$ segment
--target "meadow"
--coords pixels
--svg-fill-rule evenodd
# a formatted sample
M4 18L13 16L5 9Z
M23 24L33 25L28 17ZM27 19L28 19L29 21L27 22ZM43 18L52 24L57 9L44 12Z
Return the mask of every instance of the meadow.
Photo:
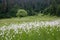
M60 0L0 0L0 40L60 40Z
M13 30L15 29L8 30L2 31L4 30L0 30L0 40L60 40L60 27L58 26L51 27L49 26L46 27L42 26L44 27L32 28L28 30L26 28L25 30L21 29Z
M0 19L0 27L4 25L8 25L12 23L14 24L18 24L26 22L30 22L41 21L50 21L54 20L58 19L56 20L60 19L60 16L59 18L55 16L50 16L46 15L42 17L43 16L40 15L36 16L30 16L19 18L20 17L16 18L18 17L14 18L15 17L11 18Z
M42 16L44 17L38 16L29 16L31 17L27 16L29 17L16 18L2 19L0 19L0 40L60 40L60 22L59 18L58 18L54 16L53 17L51 16Z

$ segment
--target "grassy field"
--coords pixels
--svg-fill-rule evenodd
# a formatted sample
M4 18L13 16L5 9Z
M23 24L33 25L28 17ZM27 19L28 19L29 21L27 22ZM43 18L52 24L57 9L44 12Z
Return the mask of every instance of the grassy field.
M33 23L34 22L37 21L37 22L43 21L42 24L44 24L43 22L45 21L48 21L48 22L45 23L46 24L46 23L49 23L50 24L53 25L54 23L53 22L49 22L49 21L54 21L54 20L57 20L60 19L60 18L54 16L52 17L52 16L43 16L43 17L42 16L28 16L28 17L22 17L22 18L9 18L9 19L6 18L6 19L0 19L0 40L60 40L60 25L59 24L54 26L51 26L47 24L47 26L44 25L41 26L41 24L39 26L37 25L38 23L36 24L36 23ZM31 25L29 24L30 22L32 22L32 24ZM25 22L25 23L27 23L26 25L24 24L23 23ZM18 24L18 25L15 25L15 24ZM26 22L29 22L29 23ZM55 23L56 24L56 22ZM20 24L22 24L20 25ZM59 21L60 22L60 21ZM51 24L52 23L52 24ZM11 25L10 24L11 24ZM22 26L22 27L21 26ZM31 27L32 26L32 27ZM20 27L21 27L21 28ZM30 27L31 27L31 28Z
M4 25L8 25L12 23L14 24L18 24L19 22L19 24L25 22L29 22L42 21L50 21L55 20L60 18L53 16L28 16L28 17L16 18L12 18L0 19L0 27Z
M58 26L51 27L49 26L46 27L42 26L44 27L34 28L33 28L29 30L25 29L26 30L20 29L16 30L16 31L12 29L8 31L9 30L1 31L0 29L0 40L60 40L60 27Z

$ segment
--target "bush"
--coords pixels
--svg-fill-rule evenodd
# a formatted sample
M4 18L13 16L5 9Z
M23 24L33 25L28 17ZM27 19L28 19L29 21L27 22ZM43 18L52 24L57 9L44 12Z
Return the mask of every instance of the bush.
M28 15L27 11L23 9L19 9L16 15L18 17L24 17Z

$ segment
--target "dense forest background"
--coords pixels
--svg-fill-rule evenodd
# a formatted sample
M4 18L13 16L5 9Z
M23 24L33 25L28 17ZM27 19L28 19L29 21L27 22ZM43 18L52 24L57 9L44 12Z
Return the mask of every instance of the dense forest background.
M18 14L18 16L19 16L20 13L24 13L20 15L22 18L23 16L33 16L33 15L37 15L37 14L51 15L51 16L60 16L60 0L0 0L0 18L10 18L10 17L18 17L16 16ZM22 12L19 12L19 10ZM22 11L21 10L22 10ZM25 13L25 14L24 14Z

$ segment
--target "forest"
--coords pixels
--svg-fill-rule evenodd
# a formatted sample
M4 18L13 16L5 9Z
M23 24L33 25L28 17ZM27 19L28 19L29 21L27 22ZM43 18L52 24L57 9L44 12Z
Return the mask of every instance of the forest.
M27 16L33 16L39 14L41 14L53 16L58 16L59 18L60 14L60 0L0 0L0 18L8 18L20 16L20 17ZM20 13L17 11L22 10L23 13ZM19 14L20 14L20 15L19 16Z

